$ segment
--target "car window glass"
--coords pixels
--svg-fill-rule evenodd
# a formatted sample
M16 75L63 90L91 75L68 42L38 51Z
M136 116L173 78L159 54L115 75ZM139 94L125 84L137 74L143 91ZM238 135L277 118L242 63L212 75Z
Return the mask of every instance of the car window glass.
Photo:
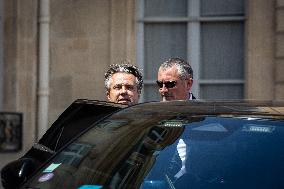
M284 156L284 151L283 146L284 142L283 131L284 133L283 121L254 120L244 119L230 119L226 118L218 119L210 117L200 123L194 123L187 127L182 135L174 144L167 147L160 152L154 165L144 181L141 188L215 188L281 188L284 186L282 181L284 164L282 160Z

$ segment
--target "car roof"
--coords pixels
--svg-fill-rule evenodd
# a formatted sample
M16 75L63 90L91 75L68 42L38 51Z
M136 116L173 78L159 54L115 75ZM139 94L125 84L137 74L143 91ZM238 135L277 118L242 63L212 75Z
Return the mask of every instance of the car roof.
M143 112L147 112L149 114L180 114L205 115L259 115L273 117L279 117L284 118L284 101L257 101L253 100L231 101L212 101L194 100L191 101L179 101L157 102L149 102L138 104L128 108L131 111L135 113Z

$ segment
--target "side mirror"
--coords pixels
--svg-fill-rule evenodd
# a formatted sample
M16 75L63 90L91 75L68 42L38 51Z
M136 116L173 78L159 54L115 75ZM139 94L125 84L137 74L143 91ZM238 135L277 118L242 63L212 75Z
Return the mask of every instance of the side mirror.
M37 166L35 160L31 158L23 158L14 161L6 165L1 171L1 177L2 183L5 189L12 189L18 188L18 186L26 180L35 170Z

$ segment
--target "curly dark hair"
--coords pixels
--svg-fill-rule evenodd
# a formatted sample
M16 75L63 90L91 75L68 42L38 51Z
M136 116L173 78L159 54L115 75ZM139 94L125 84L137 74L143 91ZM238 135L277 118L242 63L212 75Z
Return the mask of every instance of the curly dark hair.
M135 65L130 64L127 62L122 62L122 64L113 64L109 66L109 68L105 74L105 87L108 93L110 86L111 78L113 74L120 72L121 73L128 73L134 75L136 78L136 83L138 87L138 92L140 95L142 90L143 84L143 78L142 74L138 68L139 67L133 66Z

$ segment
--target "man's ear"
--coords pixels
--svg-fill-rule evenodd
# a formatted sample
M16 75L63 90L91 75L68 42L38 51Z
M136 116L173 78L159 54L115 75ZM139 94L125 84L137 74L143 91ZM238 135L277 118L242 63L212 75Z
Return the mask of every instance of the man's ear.
M111 99L110 98L109 91L107 91L106 94L107 100L110 101Z
M190 91L191 88L193 83L193 79L191 78L190 77L187 81L187 86Z

